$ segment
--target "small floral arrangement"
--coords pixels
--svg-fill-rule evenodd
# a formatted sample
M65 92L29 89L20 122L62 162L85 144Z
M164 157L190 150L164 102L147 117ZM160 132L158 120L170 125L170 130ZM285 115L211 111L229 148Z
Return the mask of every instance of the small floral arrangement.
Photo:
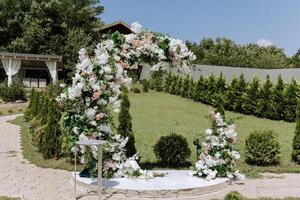
M211 110L210 115L212 119L212 128L205 131L206 136L203 145L203 151L200 155L199 159L192 168L193 171L192 174L193 175L205 178L209 180L213 179L217 177L227 177L231 179L242 179L243 175L240 174L238 170L235 170L235 166L236 160L240 158L239 152L235 150L234 145L238 140L234 125L225 123L220 113L216 113Z
M113 131L111 112L109 105L112 105L113 111L118 113L120 106L121 87L131 85L131 80L127 75L127 69L136 69L141 62L151 64L151 70L160 70L164 62L170 62L180 68L182 72L188 73L190 66L190 61L195 59L194 54L188 50L183 42L166 36L148 31L141 31L141 25L137 23L133 23L131 29L133 33L126 35L116 32L103 38L102 42L98 44L95 50L95 56L91 59L86 50L82 48L79 52L79 58L80 62L76 67L76 72L73 78L71 86L67 87L62 85L64 92L56 99L65 104L66 110L64 117L64 126L68 135L66 136L71 150L75 152L75 143L79 140L87 140L100 138L108 142L103 146L104 154L103 169L105 178L118 177L143 177L148 178L153 176L141 169L137 163L137 155L130 158L125 157L125 146L128 138L123 138ZM80 146L78 150L80 161L86 163L85 157L86 147ZM97 151L96 147L91 147L93 157L97 160Z

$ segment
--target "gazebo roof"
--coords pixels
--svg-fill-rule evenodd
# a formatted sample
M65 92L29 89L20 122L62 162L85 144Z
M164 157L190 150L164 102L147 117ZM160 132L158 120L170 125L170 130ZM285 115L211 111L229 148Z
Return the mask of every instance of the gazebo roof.
M39 61L53 61L62 62L62 56L52 55L33 54L19 53L18 53L0 52L0 58L12 58L18 60L22 60Z
M62 56L54 55L33 54L21 53L14 53L4 52L0 52L0 59L4 58L9 59L11 58L17 60L21 60L22 62L22 67L33 68L31 69L43 68L47 68L45 61L56 61L58 70L62 70L63 69ZM0 61L0 68L2 67L2 63Z
M125 22L121 21L116 21L116 22L109 24L103 26L98 30L100 34L106 33L110 31L114 32L115 31L119 31L119 32L124 34L128 34L132 33L131 29L130 28Z

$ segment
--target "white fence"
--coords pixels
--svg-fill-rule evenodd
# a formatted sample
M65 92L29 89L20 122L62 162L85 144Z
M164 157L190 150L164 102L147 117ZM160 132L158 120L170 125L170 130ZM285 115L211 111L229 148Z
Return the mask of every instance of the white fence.
M245 68L232 67L220 66L199 65L195 65L194 69L191 71L191 75L194 80L198 80L201 74L205 77L212 75L210 74L218 75L222 73L226 77L227 81L231 81L234 76L239 76L243 73L246 81L252 81L252 79L256 76L261 80L265 80L266 76L269 75L272 81L276 82L277 79L279 75L281 75L284 81L287 82L291 81L293 78L299 81L300 81L300 68L277 69L267 69ZM142 79L149 78L150 74L149 67L144 67L142 71L141 78ZM174 72L178 71L175 69L170 70Z

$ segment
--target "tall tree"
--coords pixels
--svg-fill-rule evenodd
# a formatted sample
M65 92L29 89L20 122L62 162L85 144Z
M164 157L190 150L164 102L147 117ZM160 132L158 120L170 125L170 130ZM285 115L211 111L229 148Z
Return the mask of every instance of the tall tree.
M256 113L256 109L258 101L260 88L260 82L258 78L256 77L254 77L247 90L246 93L242 106L245 113L246 114L251 114L255 115Z
M292 156L292 160L300 164L300 100L298 100L298 102L296 112L296 126L295 135L293 141L293 147Z
M257 106L257 112L260 117L266 118L270 118L272 114L272 110L274 110L273 91L273 85L270 79L270 77L268 74L265 82L262 86L259 92L259 98Z
M131 116L129 112L130 104L127 94L126 93L122 95L121 104L121 108L118 119L119 123L118 130L117 128L118 134L119 134L125 138L129 137L128 138L128 142L127 142L125 147L126 151L126 156L130 157L136 154L135 141L135 139L132 131L132 127Z
M101 27L102 23L98 16L103 12L103 7L99 5L99 0L21 0L17 1L3 0L0 3L0 49L6 51L12 52L46 54L52 54L63 55L66 73L72 72L77 61L77 53L80 48L91 46L99 41L97 30Z
M296 112L297 100L299 96L300 92L299 85L298 85L296 80L294 79L290 82L292 83L287 84L286 88L284 92L284 100L283 98L284 104L284 108L283 112L284 120L289 121L294 121L296 116Z
M284 98L284 93L285 85L281 76L280 74L278 77L277 83L274 88L274 105L272 117L274 119L279 120L283 119L283 112L285 105L283 100Z

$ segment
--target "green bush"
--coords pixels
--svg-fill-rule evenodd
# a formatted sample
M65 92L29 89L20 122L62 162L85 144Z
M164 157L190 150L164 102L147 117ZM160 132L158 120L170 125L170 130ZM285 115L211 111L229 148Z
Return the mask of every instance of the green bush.
M138 82L139 83L136 83L134 84L132 89L134 93L141 93L142 89L143 86Z
M187 159L191 156L191 151L188 146L188 142L187 142L186 138L181 135L180 135L172 133L169 135L160 137L160 139L156 142L154 146L153 145L154 152L158 160L159 160L165 165L175 167L181 166L185 164Z
M292 160L300 164L300 98L298 101L296 113L296 126L295 135L293 141L293 146L292 144L293 149L292 154Z
M274 164L278 164L280 160L280 147L277 134L270 130L265 130L263 131L254 131L250 133L245 142L246 144L245 149L246 147L246 162L249 164L261 166L271 165Z
M226 195L224 199L225 200L245 200L247 199L238 192L236 191L232 191Z
M148 80L145 79L141 81L143 89L143 92L148 92L149 90L149 84Z
M19 100L26 100L26 95L25 88L22 82L18 79L14 79L11 86L7 86L6 84L1 84L0 87L0 98L1 98L6 102L14 101Z

